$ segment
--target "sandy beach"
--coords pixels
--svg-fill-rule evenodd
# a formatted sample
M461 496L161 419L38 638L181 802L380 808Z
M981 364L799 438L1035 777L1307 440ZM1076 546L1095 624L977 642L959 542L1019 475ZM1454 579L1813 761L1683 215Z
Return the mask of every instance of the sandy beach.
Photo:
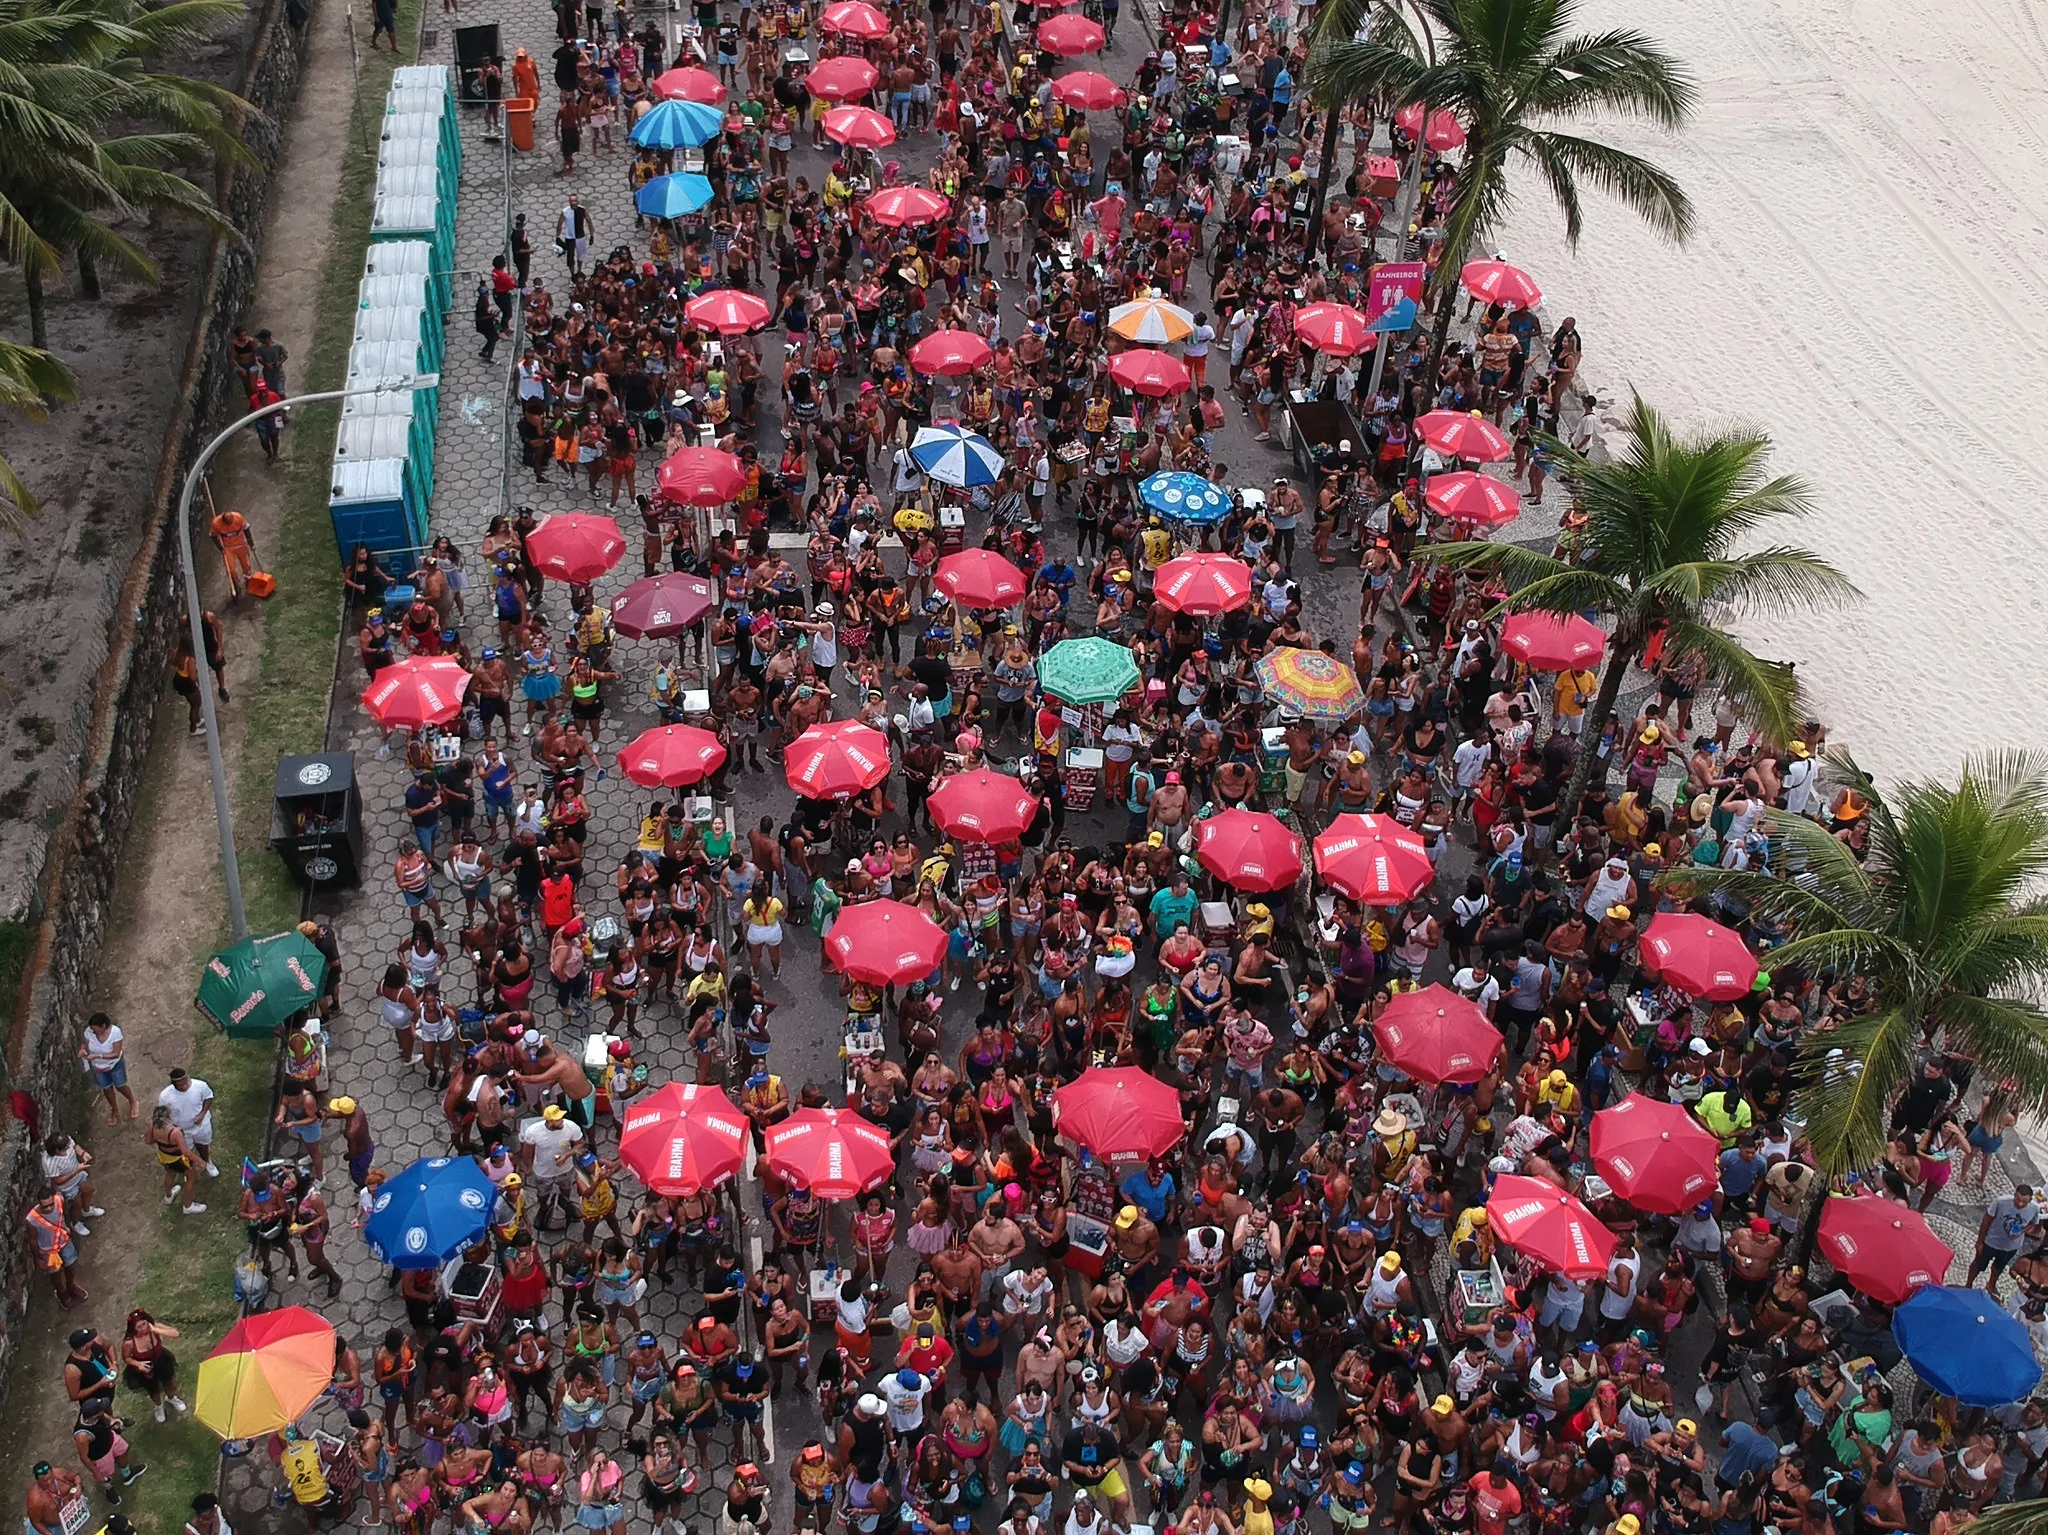
M1642 27L1692 71L1702 93L1695 123L1676 139L1626 124L1599 131L1667 166L1694 199L1700 229L1686 247L1669 247L1622 208L1589 198L1587 232L1575 257L1565 250L1559 218L1530 170L1517 171L1523 197L1498 246L1544 285L1546 325L1573 314L1586 340L1585 376L1608 402L1634 388L1686 426L1742 418L1774 436L1774 469L1801 474L1815 487L1819 509L1790 535L1837 563L1868 596L1850 613L1749 626L1763 651L1796 660L1834 736L1881 776L1950 774L1962 755L2016 745L2048 746L2048 722L2032 701L2048 615L2037 590L2048 542L2048 479L2023 409L2048 383L2048 190L2040 179L2048 149L2048 22L2024 0L1963 0L1935 25L1902 4L1809 0L1766 6L1722 0L1649 10L1611 0L1588 0L1575 28Z

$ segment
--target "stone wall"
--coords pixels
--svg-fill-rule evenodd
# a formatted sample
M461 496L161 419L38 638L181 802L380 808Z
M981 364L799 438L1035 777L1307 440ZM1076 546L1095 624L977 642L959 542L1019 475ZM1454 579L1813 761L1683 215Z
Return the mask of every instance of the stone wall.
M10 1086L32 1094L50 1122L61 1094L78 1079L75 1054L80 1015L99 957L114 884L130 832L158 704L167 679L179 604L179 562L174 513L184 476L211 432L218 429L231 375L225 341L253 297L267 195L298 88L306 43L303 8L284 0L266 0L249 51L240 92L265 114L243 131L260 164L224 172L217 191L233 230L216 236L208 250L193 327L152 493L155 514L124 580L106 660L95 677L93 711L79 788L51 842L36 900L33 944L10 1018L6 1055ZM35 1264L22 1219L43 1182L39 1154L20 1121L8 1120L0 1147L0 1402L4 1397Z

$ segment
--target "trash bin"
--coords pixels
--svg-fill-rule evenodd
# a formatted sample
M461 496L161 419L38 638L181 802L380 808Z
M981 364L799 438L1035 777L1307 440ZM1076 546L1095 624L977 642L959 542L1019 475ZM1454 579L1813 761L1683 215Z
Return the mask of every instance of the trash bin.
M519 151L531 151L534 146L533 124L537 101L528 97L512 97L505 100L504 107L512 146Z

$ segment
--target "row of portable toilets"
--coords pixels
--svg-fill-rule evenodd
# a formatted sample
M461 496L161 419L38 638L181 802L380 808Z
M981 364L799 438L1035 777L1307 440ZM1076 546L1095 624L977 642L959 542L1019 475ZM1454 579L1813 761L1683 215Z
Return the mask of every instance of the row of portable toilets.
M344 388L353 389L400 377L441 371L451 296L461 145L450 71L444 65L397 68L385 103L371 228ZM438 387L365 395L344 401L333 458L330 509L337 544L344 561L363 543L395 574L410 572L430 538L428 530L438 417Z

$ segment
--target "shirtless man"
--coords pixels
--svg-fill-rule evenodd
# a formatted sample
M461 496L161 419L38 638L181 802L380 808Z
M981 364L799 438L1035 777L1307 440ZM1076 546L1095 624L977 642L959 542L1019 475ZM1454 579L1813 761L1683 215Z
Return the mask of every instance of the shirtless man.
M1347 813L1365 813L1370 807L1373 796L1372 776L1368 759L1364 752L1354 750L1349 752L1338 762L1335 775L1329 782L1322 798L1322 807L1326 812L1334 805Z
M759 747L759 726L762 697L760 688L743 672L735 676L726 696L726 702L732 721L732 754L735 767L743 766L741 758L755 771L763 771Z
M560 1091L570 1119L589 1133L594 1127L595 1090L579 1059L569 1053L556 1050L545 1038L540 1037L532 1054L532 1070L515 1073L516 1081L541 1091L551 1086Z
M1190 814L1189 796L1178 771L1169 770L1165 775L1163 783L1153 791L1148 810L1148 829L1159 831L1171 842Z
M947 1247L930 1258L933 1274L950 1319L956 1323L976 1304L984 1274L984 1262L956 1230Z
M1157 1226L1135 1205L1125 1204L1114 1220L1107 1236L1133 1291L1142 1294L1146 1273L1157 1261L1160 1250L1160 1234Z
M982 1219L974 1224L967 1233L967 1245L984 1264L976 1300L988 1299L1002 1280L1009 1266L1024 1250L1025 1239L1021 1226L1007 1215L1004 1201L991 1199L984 1209Z
M1753 1217L1746 1226L1738 1229L1728 1238L1727 1249L1731 1270L1728 1286L1729 1301L1755 1305L1770 1285L1774 1266L1784 1247L1783 1240L1772 1229L1770 1222L1762 1217Z

